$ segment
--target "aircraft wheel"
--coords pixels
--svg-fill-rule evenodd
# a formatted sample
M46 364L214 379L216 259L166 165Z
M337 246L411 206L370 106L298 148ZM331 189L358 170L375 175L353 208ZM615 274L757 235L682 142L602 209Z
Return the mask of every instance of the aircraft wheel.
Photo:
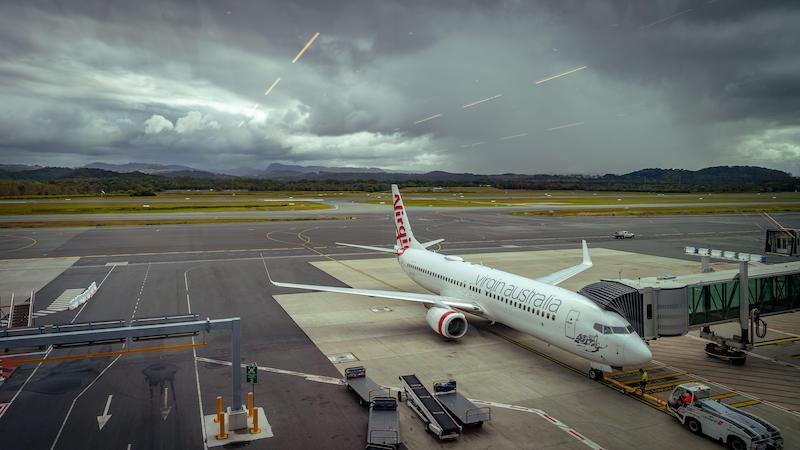
M592 380L599 381L603 379L603 372L600 370L596 370L598 369L591 368L589 371L589 376Z

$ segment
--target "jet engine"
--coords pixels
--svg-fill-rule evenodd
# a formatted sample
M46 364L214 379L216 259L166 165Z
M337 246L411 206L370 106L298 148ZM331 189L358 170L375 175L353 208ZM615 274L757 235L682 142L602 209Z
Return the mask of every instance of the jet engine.
M435 306L428 309L426 316L427 322L432 329L440 335L450 339L458 339L464 336L468 329L468 324L464 314L450 309Z

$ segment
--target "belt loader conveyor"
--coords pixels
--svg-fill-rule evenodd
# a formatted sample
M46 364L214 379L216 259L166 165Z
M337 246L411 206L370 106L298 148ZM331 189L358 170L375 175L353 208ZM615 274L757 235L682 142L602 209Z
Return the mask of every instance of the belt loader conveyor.
M426 425L426 430L431 432L436 435L439 439L452 439L458 437L462 429L448 413L441 403L424 387L416 376L412 374L410 375L404 375L399 377L402 383L405 393L408 405L421 419Z

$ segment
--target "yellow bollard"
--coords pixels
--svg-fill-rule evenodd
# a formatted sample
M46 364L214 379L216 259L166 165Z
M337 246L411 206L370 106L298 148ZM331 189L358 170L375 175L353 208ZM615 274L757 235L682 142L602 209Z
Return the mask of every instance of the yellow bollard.
M220 415L222 412L222 397L218 396L216 400L217 400L217 409L216 416L214 419L214 423L218 423Z
M259 414L257 409L255 409L252 416L253 418L253 427L250 432L252 433L250 434L256 434L260 432L258 421Z
M219 429L219 434L215 437L219 440L224 440L228 438L228 435L226 431L225 424L225 420L224 413L220 412L217 417L218 417Z
M252 417L253 415L253 401L254 395L253 397L253 392L248 392L248 417Z

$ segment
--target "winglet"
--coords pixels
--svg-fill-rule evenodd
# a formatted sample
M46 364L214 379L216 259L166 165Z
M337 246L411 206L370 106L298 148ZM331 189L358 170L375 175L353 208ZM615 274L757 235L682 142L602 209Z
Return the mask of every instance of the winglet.
M593 264L589 253L588 246L585 240L582 240L583 259L582 264L591 267Z

